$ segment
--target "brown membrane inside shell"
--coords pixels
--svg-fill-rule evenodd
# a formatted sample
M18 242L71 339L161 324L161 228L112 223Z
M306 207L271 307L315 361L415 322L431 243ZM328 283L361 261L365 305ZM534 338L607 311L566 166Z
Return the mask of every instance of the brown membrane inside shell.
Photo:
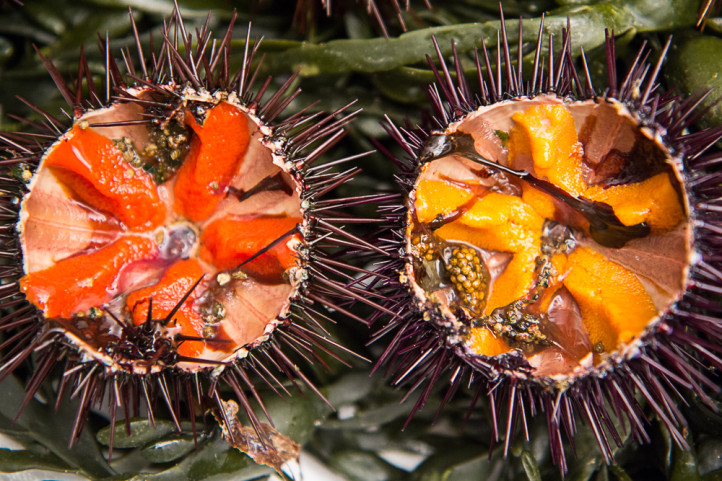
M436 321L452 327L470 355L495 356L519 349L540 377L579 375L617 356L632 352L639 337L683 292L689 255L690 232L686 204L677 163L649 132L644 131L621 103L614 102L565 102L551 95L530 99L514 100L483 107L447 128L445 134L472 134L475 150L483 157L513 169L526 171L574 196L608 204L624 225L646 224L650 235L626 241L621 248L600 245L589 236L589 221L566 204L514 177L454 154L424 164L410 196L407 233L410 256L406 272L421 309L433 309Z
M261 341L287 313L299 282L296 250L302 238L292 230L302 219L298 183L276 163L261 123L231 99L191 94L192 98L163 113L162 122L122 125L126 121L138 122L153 114L140 103L120 103L84 115L44 156L24 198L18 226L26 275L19 281L27 298L92 356L132 371L152 370L157 360L191 371L232 359ZM140 90L137 97L158 102L157 95ZM256 258L242 263L273 243L272 247Z

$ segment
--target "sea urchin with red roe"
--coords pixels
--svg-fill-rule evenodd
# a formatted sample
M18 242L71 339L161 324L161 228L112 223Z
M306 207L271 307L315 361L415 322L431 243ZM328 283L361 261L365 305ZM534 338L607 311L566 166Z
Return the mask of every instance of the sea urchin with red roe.
M2 379L30 360L34 366L28 382L26 403L56 368L63 370L57 402L67 395L81 399L71 442L79 436L90 409L107 399L112 425L120 408L126 423L144 399L152 420L157 399L163 399L179 431L186 410L195 432L195 415L210 406L225 415L220 385L230 386L262 441L266 433L247 396L254 396L265 411L253 383L261 381L277 392L288 393L282 379L300 380L321 395L297 365L297 359L321 360L320 353L337 358L346 350L334 343L317 320L328 318L324 304L343 312L347 289L335 279L346 265L333 252L340 243L354 244L356 238L343 229L345 199L322 197L357 174L357 167L342 169L348 159L314 165L344 134L344 127L355 117L348 105L331 114L301 111L281 121L279 117L296 95L293 74L274 93L270 78L257 87L256 43L247 34L241 70L232 73L228 64L233 21L222 39L212 40L207 21L193 42L178 13L166 22L159 51L144 50L136 32L138 64L134 64L129 50L123 51L125 74L112 56L107 39L100 41L106 69L105 85L98 88L82 52L76 81L68 85L49 59L40 56L73 112L69 123L26 103L39 114L40 121L27 121L29 132L2 133L3 158L2 191L3 226L2 308L8 310L0 325L4 333Z

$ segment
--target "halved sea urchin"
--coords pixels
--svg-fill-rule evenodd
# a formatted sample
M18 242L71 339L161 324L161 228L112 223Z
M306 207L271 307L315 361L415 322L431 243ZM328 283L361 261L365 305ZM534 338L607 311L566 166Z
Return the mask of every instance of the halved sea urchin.
M521 21L517 59L512 58L503 17L494 66L486 46L475 55L478 89L473 92L454 47L454 77L434 40L440 68L429 61L437 79L430 92L437 131L386 124L388 132L406 153L401 159L391 156L400 169L398 179L405 192L401 201L380 206L393 228L378 240L388 253L378 272L396 282L377 281L378 292L390 300L384 306L397 314L380 328L376 337L391 336L379 363L392 373L394 384L423 390L412 411L422 408L435 384L448 379L447 402L463 384L489 399L494 442L504 439L505 454L518 430L528 439L527 417L543 413L547 420L553 461L566 472L563 434L572 444L578 421L589 424L607 461L611 463L613 446L622 442L614 420L630 426L634 439L648 441L644 404L648 404L682 447L686 445L682 428L686 422L677 406L687 390L708 401L707 389L719 390L712 371L722 366L722 306L718 297L722 280L719 247L722 224L718 171L722 158L712 147L722 136L722 128L689 133L703 95L687 99L662 91L656 80L670 42L655 63L648 63L649 50L643 46L625 77L618 79L613 35L606 35L607 87L594 88L583 53L578 66L572 58L571 32L563 29L560 50L546 49L542 18L530 78L524 80Z
M120 408L127 423L144 398L151 420L157 399L163 398L179 431L186 409L194 430L197 409L215 406L225 416L219 385L231 387L262 441L266 436L247 396L254 396L265 411L254 384L258 379L277 392L288 392L282 379L300 380L319 393L297 365L297 359L315 360L343 349L330 339L317 319L328 318L322 307L330 304L343 313L344 290L336 279L346 265L333 254L334 246L357 243L338 223L344 222L343 199L322 197L353 177L359 169L337 170L349 159L313 166L341 137L355 113L344 114L349 105L331 114L299 112L283 120L278 118L299 92L290 90L296 76L292 75L273 93L270 77L253 92L258 71L253 57L259 45L247 34L241 70L232 73L229 63L233 20L222 39L212 40L208 22L192 38L178 13L166 22L159 50L143 50L136 27L137 65L128 49L123 52L125 74L111 54L107 38L99 40L105 63L105 85L97 88L85 57L81 52L78 78L68 85L49 59L41 57L73 113L60 119L26 102L40 117L40 121L25 121L31 132L4 133L0 199L3 213L1 278L2 380L28 361L34 366L27 385L27 402L55 369L63 370L56 401L67 395L81 399L71 442L80 435L91 408L107 400L112 425Z

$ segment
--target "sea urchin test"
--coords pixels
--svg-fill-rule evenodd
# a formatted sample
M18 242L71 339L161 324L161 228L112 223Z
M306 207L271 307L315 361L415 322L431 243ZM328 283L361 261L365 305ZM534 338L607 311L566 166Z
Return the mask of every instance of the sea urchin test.
M464 54L452 43L453 62L450 66L433 38L436 60L428 59L436 81L428 88L434 128L395 125L388 117L385 128L404 154L385 151L398 168L399 196L378 203L389 225L375 237L386 256L377 258L375 291L391 314L375 335L390 339L379 360L395 384L420 394L410 411L412 416L445 383L442 406L465 388L473 395L470 410L484 397L489 403L482 416L491 424L492 442L503 442L506 457L517 434L530 440L530 418L546 416L551 457L562 473L567 471L566 454L582 423L589 426L607 464L626 432L639 442L648 441L647 424L652 410L678 446L688 449L683 411L676 406L693 396L709 400L707 389L718 387L713 374L721 367L722 304L718 301L722 272L719 253L721 226L719 180L721 126L693 132L703 94L687 98L664 91L658 80L671 38L653 63L644 44L625 74L619 75L613 34L605 33L606 81L594 85L584 53L575 60L572 31L564 27L559 37L539 21L536 44L526 46L522 22L514 23L519 47L511 48L503 14L495 52L486 41L472 56L476 74L467 78Z
M19 225L25 275L20 280L21 290L51 323L55 323L103 363L118 369L139 373L169 365L192 371L232 358L270 332L278 318L286 315L301 278L297 249L300 239L297 226L302 223L300 187L286 169L261 122L239 103L235 94L207 94L189 88L176 93L169 86L165 97L162 89L135 89L135 102L117 103L77 118L72 127L46 152L29 185L29 193L22 202ZM169 97L179 97L176 102L165 104ZM157 113L171 104L173 111Z
M72 113L61 118L27 102L43 120L24 120L27 132L0 132L0 200L8 222L1 233L5 250L2 331L0 382L21 368L27 373L25 404L58 373L55 405L70 397L79 399L70 444L79 439L91 410L108 400L110 427L108 459L112 457L116 421L124 419L129 434L131 417L140 416L142 406L153 425L158 407L166 407L179 434L186 418L197 441L196 417L213 410L233 445L264 463L273 429L258 418L256 407L268 417L256 381L287 395L286 380L324 397L301 367L323 354L342 361L339 351L353 354L333 341L323 326L326 305L340 312L356 295L343 281L353 272L337 246L361 240L346 231L343 224L351 217L346 208L360 200L327 195L356 176L359 168L342 166L360 156L337 159L327 168L329 152L358 112L346 112L353 102L330 113L310 111L302 106L291 115L283 112L298 95L294 73L276 87L271 76L256 86L260 62L253 59L259 45L247 31L239 70L230 68L234 18L221 39L214 39L208 25L190 35L177 8L164 23L160 48L144 48L131 11L137 54L123 50L124 69L116 62L107 39L99 44L106 71L102 82L96 81L81 50L77 77L68 83L50 59L37 51ZM236 409L241 407L259 440L241 444L232 434ZM296 446L282 452L297 456Z
M525 357L536 376L563 380L601 367L634 348L640 334L683 293L690 234L678 160L656 139L652 130L641 128L621 101L567 102L551 94L521 101L506 101L483 107L428 139L421 153L422 167L409 200L407 235L410 258L405 274L412 282L419 303L436 305L444 323L455 324L469 355L495 356L517 350Z

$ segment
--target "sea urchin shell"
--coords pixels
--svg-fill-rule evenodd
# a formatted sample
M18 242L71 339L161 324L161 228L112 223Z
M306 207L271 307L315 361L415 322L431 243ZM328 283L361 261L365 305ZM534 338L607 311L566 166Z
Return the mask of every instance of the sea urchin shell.
M686 422L676 404L684 388L709 401L705 389L719 389L710 376L710 367L722 367L722 307L714 298L722 281L718 252L721 223L717 168L722 156L707 151L722 137L722 128L688 133L701 98L682 98L661 91L656 79L670 43L654 65L647 62L649 51L643 46L622 82L617 81L613 35L606 38L608 85L604 92L593 87L584 55L579 70L573 61L570 30L563 30L561 51L554 51L549 38L548 58L544 58L542 21L530 81L523 80L520 21L518 61L512 61L504 18L494 67L486 46L476 56L479 90L473 93L453 45L456 80L452 76L435 41L440 69L429 60L437 82L429 89L438 130L404 128L387 121L386 129L407 154L396 161L405 193L402 205L390 203L381 207L394 229L380 237L390 255L378 272L399 282L378 288L390 301L384 306L397 314L378 331L377 337L394 333L378 365L387 365L396 383L424 389L412 412L422 408L434 385L445 376L450 380L445 402L467 381L491 406L494 442L504 438L506 454L517 429L528 439L527 416L543 412L547 420L553 460L566 472L563 432L572 443L578 419L589 424L608 463L615 445L622 442L614 420L629 424L635 440L648 441L645 413L636 395L645 400L682 447L686 445L681 429Z
M41 57L73 113L70 125L26 102L41 115L41 122L26 121L32 133L3 133L4 160L1 184L3 217L2 307L7 313L0 323L4 335L1 379L30 359L35 365L27 386L27 403L57 365L63 372L57 402L68 392L81 400L71 441L79 436L91 408L107 398L112 425L120 407L127 422L144 397L151 420L156 399L162 396L180 432L181 406L187 408L194 431L197 408L216 405L224 415L219 384L232 388L263 443L264 432L247 396L254 396L265 411L254 384L254 375L276 392L289 393L280 379L300 380L320 395L296 364L296 357L312 361L323 352L337 358L340 349L315 319L327 317L319 307L328 304L343 312L346 290L333 278L344 271L344 263L325 248L356 241L338 223L344 222L343 199L322 199L324 195L352 178L359 169L338 170L349 158L314 166L315 162L340 139L355 113L343 114L349 105L331 114L299 112L281 122L276 119L299 92L290 91L294 74L275 92L269 92L270 78L253 94L257 66L251 67L257 47L247 34L242 69L234 74L228 69L233 20L223 39L212 41L208 23L197 33L195 48L179 14L175 14L161 33L163 44L158 52L142 50L135 26L139 66L133 64L129 49L123 52L126 74L121 74L105 39L100 41L106 68L105 88L96 88L85 56L81 53L78 80L69 87L51 61ZM81 97L84 86L91 98Z

